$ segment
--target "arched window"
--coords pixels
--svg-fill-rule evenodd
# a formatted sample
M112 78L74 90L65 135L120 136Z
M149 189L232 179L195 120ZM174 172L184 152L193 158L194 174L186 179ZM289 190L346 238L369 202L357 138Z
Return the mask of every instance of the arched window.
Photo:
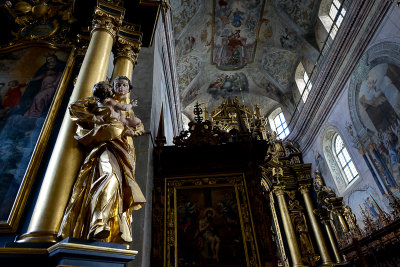
M331 35L332 39L334 38L341 24L346 13L346 11L343 6L342 8L340 3L339 0L333 0L330 7L329 13L329 17L331 20L332 26Z
M312 87L312 84L306 71L302 63L299 63L298 67L296 69L295 76L295 80L301 97L304 103L307 100L309 93Z
M334 39L343 20L346 13L346 11L342 3L344 2L341 0L323 0L320 5L319 16L320 19L326 31L326 32L330 32L330 36L333 40Z
M277 133L277 135L280 139L284 139L290 132L287 126L287 123L281 108L278 108L274 110L268 117L271 129Z
M353 160L351 155L343 139L336 128L332 126L328 126L328 128L323 132L325 132L323 140L323 153L333 179L338 190L339 195L342 195L356 184L360 179L360 177Z
M340 135L336 134L334 138L333 147L338 165L340 166L347 184L351 182L354 179L358 177L358 173L356 169L349 153Z

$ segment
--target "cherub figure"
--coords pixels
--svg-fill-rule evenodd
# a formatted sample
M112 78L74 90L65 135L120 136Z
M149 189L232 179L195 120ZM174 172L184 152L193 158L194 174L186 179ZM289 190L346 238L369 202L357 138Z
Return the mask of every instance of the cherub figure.
M126 125L131 127L135 127L141 123L141 120L135 116L130 116L126 114L131 110L133 106L137 106L137 101L133 101L129 104L122 104L117 101L113 99L114 95L114 88L105 82L99 82L94 86L93 91L93 95L99 99L97 103L98 107L108 107L111 112L111 117L116 119L120 121ZM105 115L95 115L93 119L94 122L100 124L105 122Z

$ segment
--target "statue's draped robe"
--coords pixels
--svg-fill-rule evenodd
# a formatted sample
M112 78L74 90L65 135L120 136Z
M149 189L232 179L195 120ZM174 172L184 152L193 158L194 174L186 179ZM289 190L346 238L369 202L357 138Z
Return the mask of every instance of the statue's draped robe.
M129 127L111 117L110 108L97 106L95 96L78 100L69 107L71 117L78 125L75 138L86 147L87 155L77 177L70 200L65 212L58 235L63 238L70 237L101 240L106 242L127 243L132 241L131 223L132 219L132 210L140 209L145 204L145 199L139 187L134 178L135 168L135 154L133 144L125 134ZM135 128L131 128L136 136L144 133L142 123ZM103 116L105 122L101 124L93 123L93 115Z

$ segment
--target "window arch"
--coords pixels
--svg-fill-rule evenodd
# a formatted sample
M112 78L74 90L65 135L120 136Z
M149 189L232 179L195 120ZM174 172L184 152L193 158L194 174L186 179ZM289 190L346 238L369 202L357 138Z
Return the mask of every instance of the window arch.
M319 14L319 18L322 23L322 24L328 34L330 31L330 36L333 40L334 39L340 27L346 13L346 9L343 5L344 0L323 0L320 5Z
M288 136L290 132L284 115L281 108L280 107L276 109L268 116L268 118L271 129L276 132L277 136L281 139L287 138L285 137Z
M351 187L353 186L360 177L353 160L351 155L342 137L336 128L329 126L324 135L323 142L323 153L333 179L338 190L339 194L343 194Z
M312 87L312 84L308 75L302 63L299 63L299 64L296 69L295 76L295 80L301 97L303 102L305 102L307 99L310 91Z

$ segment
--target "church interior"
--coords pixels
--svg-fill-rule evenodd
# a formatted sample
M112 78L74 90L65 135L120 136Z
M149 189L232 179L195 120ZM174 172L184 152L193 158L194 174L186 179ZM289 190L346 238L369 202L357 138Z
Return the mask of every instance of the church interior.
M400 266L400 94L400 0L27 0L0 0L0 155L0 266L77 266L178 267Z

